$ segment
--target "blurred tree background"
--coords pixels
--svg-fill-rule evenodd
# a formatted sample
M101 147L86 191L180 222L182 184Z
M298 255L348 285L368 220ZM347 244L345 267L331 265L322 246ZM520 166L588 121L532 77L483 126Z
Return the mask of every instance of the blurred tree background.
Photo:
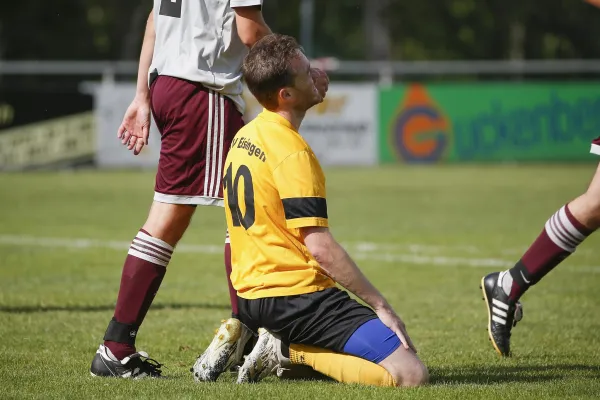
M580 0L421 0L417 1L395 0L314 0L313 57L335 57L346 60L428 60L511 59L579 59L600 58L600 11ZM0 4L0 60L137 60L146 18L153 3L148 0L131 1L113 0L24 0L14 1L2 0ZM273 30L299 37L301 28L300 0L264 0L264 15Z

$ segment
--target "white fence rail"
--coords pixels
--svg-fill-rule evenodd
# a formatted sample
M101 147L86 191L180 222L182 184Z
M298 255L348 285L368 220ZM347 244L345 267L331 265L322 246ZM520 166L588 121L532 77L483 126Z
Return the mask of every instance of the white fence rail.
M343 61L332 58L313 59L313 63L331 72L348 75L363 75L379 76L381 81L393 81L393 77L402 76L461 75L512 75L533 74L537 75L558 74L600 74L600 60L493 60L477 61L394 61L390 62L378 61ZM0 75L100 75L108 78L117 74L122 75L135 76L137 72L137 61L0 61Z

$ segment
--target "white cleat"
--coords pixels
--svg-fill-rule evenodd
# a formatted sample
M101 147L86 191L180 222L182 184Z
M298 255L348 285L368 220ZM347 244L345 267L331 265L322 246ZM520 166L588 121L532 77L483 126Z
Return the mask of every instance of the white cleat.
M252 332L243 324L239 320L234 318L223 321L211 343L204 353L198 357L191 370L193 374L195 381L216 381L220 375L242 360L245 345L252 336Z
M260 328L258 340L250 354L246 356L244 363L238 373L237 383L250 383L257 382L270 375L275 374L282 365L281 348L281 341L264 329Z

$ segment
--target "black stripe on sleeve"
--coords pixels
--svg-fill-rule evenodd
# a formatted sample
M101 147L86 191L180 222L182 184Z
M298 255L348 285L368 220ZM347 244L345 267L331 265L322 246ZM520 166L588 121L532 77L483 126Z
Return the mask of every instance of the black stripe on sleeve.
M300 197L298 198L290 198L282 199L286 219L289 220L299 218L313 217L322 218L328 218L327 211L327 204L325 198L317 197Z

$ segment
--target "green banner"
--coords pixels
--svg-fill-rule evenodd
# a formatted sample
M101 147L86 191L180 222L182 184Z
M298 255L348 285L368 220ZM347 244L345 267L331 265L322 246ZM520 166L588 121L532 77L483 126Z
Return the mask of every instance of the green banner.
M553 161L594 160L589 153L591 140L600 135L600 82L580 83L527 84L519 83L424 84L410 84L381 90L379 100L379 156L381 162L433 163L447 161L451 162L470 161Z

